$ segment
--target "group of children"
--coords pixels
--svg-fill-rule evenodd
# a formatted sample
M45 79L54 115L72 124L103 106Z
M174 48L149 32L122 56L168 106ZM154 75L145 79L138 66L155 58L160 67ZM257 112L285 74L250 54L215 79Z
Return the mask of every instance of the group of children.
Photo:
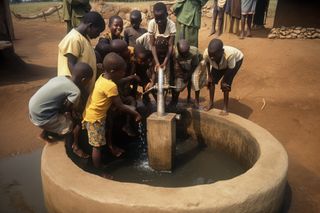
M134 136L135 132L131 125L133 121L141 122L141 115L136 111L137 99L142 95L142 102L148 107L151 103L148 91L155 96L155 92L151 90L157 82L157 73L161 67L164 71L164 88L172 87L170 107L176 107L180 92L187 88L188 92L187 101L191 101L190 91L192 87L195 91L195 107L199 108L199 95L200 89L207 85L210 91L210 100L206 110L210 110L213 106L214 88L222 77L221 88L224 93L225 105L223 112L227 112L228 102L228 97L233 79L240 67L244 56L241 51L235 48L223 45L222 41L218 39L213 39L204 53L200 54L198 48L190 45L188 41L183 39L175 42L176 24L169 19L166 4L159 2L153 6L154 19L150 20L147 31L140 27L141 19L141 11L133 10L130 15L131 27L126 28L122 37L123 25L122 17L116 16L110 17L108 26L111 33L102 35L93 50L89 40L97 37L105 30L105 22L99 13L93 12L87 13L78 27L71 30L59 44L58 65L58 76L52 79L39 89L31 98L29 104L30 118L33 124L43 129L40 137L51 143L54 134L74 136L72 146L74 153L83 158L90 157L78 147L78 138L81 127L87 130L89 143L92 147L91 157L94 167L101 168L101 147L107 145L113 155L120 156L124 151L112 143L112 126L118 112L126 113L126 121L122 130L130 136ZM137 91L138 86L142 87L142 94Z

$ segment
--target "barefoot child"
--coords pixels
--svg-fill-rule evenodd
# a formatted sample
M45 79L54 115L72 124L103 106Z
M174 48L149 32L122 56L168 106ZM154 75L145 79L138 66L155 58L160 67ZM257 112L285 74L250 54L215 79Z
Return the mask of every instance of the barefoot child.
M77 63L74 67L72 77L66 76L61 76L55 77L50 80L37 91L31 98L29 102L29 113L31 122L43 130L40 136L42 139L48 142L53 142L54 140L50 137L51 133L58 134L56 135L64 136L74 130L73 120L71 116L71 111L74 110L80 98L81 93L80 90L84 88L92 78L93 73L91 68L89 65L82 63Z
M168 67L169 67L170 57L172 56L174 40L175 39L176 29L175 24L172 20L168 19L168 15L167 8L165 4L161 2L157 2L153 7L154 19L150 20L149 24L148 25L148 30L150 41L150 45L156 66L155 67L156 72L160 66L162 68L165 70L167 66ZM157 55L155 42L158 37L162 37L166 39L168 44L168 48L166 52L164 60L160 61L159 60L159 56Z
M96 82L94 89L91 95L88 100L84 114L83 125L88 131L89 144L93 147L92 152L92 159L94 167L98 168L102 168L101 157L101 147L108 144L109 148L113 151L113 147L110 135L105 133L105 123L108 111L113 104L118 109L123 112L130 114L134 117L136 121L140 121L141 117L139 113L133 110L129 107L123 104L118 93L117 85L116 84L124 75L126 68L126 64L124 60L118 55L114 53L110 53L104 58L103 65L104 69L104 73L100 76Z
M224 103L223 112L225 115L228 111L229 92L231 91L231 86L233 79L237 73L241 66L243 61L243 53L239 50L233 47L229 46L224 46L222 41L219 39L214 39L210 41L207 49L204 52L203 57L207 65L207 69L209 70L208 81L208 88L210 93L210 97L208 106L207 106L206 110L210 110L213 106L214 94L215 90L215 86L220 80L222 77L221 85L221 89L224 94Z
M130 14L130 20L131 26L126 28L124 31L124 38L125 40L129 46L134 47L136 46L136 39L142 35L147 32L147 30L143 28L140 28L140 24L142 20L141 16L141 12L138 10L132 10Z
M175 107L177 105L180 92L182 92L187 86L187 102L190 103L191 95L191 79L192 75L202 58L202 56L199 52L197 47L191 46L187 40L183 39L177 42L177 47L175 52L174 69L174 74L176 90L172 92L172 98L171 105ZM200 106L199 105L199 96L200 90L195 91L196 107Z

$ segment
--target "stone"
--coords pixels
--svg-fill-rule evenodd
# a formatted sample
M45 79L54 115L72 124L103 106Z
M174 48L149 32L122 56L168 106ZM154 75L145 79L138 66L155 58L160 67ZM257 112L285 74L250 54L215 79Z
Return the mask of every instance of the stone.
M320 33L320 29L316 29L316 32Z
M302 28L301 31L303 33L307 31L306 28Z
M176 131L176 117L175 119L176 114L172 113L168 113L163 116L158 116L157 113L152 113L147 119L147 133L148 149L148 153L149 163L150 167L157 171L171 171L173 166L174 154L175 149Z
M285 39L287 37L283 35L280 35L279 38L281 39Z
M284 31L285 29L286 31L286 27L282 26L281 25L280 30Z
M314 31L316 29L314 28L307 28L308 31Z
M302 28L303 27L298 27L300 26L294 28L297 30L301 30Z
M270 39L275 39L277 36L274 34L269 34L268 37Z
M288 33L285 31L280 31L280 35L286 36Z
M296 29L292 31L295 33L298 34L302 33L301 32L301 30L298 30Z
M287 35L286 38L288 39L292 39L292 36L291 35Z

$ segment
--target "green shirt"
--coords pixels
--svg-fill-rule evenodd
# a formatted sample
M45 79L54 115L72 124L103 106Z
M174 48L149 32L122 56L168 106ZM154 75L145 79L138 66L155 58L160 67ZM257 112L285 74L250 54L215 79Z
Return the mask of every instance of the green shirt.
M177 19L177 21L185 25L193 27L200 28L201 24L201 8L206 4L208 0L178 0L174 6L173 7L173 11L175 12Z
M84 16L84 15L90 11L91 7L89 3L89 0L63 0L63 20L66 21L71 21L73 27L74 27L78 26L81 20Z

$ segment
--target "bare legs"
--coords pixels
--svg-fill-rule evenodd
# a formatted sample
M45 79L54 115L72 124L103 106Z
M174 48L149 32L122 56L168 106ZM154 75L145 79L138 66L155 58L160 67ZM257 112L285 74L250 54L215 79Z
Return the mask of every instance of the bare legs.
M247 37L251 37L252 36L251 32L251 28L253 15L252 14L249 14L245 15L241 15L241 26L240 39L244 39L245 36L247 36ZM247 30L246 35L245 34L245 25L247 22Z
M211 31L209 35L210 36L216 33L217 33L217 36L220 36L222 34L223 30L224 14L224 9L222 8L218 8L218 6L216 6L213 11L212 23L212 27ZM216 27L217 17L218 19L218 28L216 32Z

